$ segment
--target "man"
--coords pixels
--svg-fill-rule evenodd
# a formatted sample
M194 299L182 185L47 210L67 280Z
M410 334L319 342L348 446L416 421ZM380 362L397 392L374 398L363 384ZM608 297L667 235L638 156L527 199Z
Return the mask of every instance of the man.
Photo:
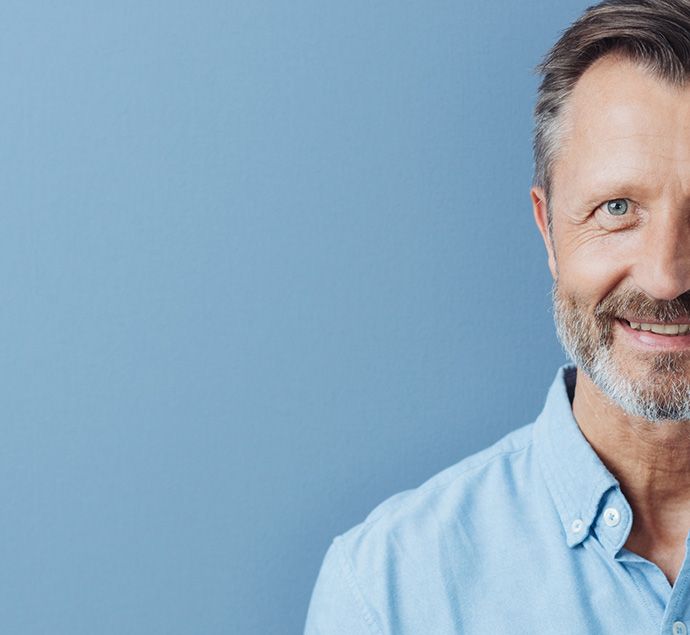
M305 633L364 635L592 633L685 635L690 627L690 561L685 556L690 524L690 0L609 0L587 10L562 36L539 67L543 75L536 108L535 181L531 193L535 219L545 243L554 283L554 316L559 338L576 365L560 368L537 421L508 435L494 446L442 472L417 489L394 496L375 509L363 523L335 539L324 560L310 606Z

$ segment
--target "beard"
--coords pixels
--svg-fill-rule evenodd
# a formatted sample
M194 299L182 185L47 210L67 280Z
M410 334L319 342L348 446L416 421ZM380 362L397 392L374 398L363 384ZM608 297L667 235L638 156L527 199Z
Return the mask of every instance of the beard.
M656 423L667 421L690 421L690 384L688 364L690 354L685 351L629 351L625 359L614 347L614 327L617 317L625 314L652 317L654 322L666 322L682 317L690 316L690 291L670 301L656 301L641 293L632 291L609 294L595 308L593 313L589 312L586 304L575 296L564 293L555 280L552 294L556 332L563 348L581 371L585 372L601 392L630 415L643 418Z

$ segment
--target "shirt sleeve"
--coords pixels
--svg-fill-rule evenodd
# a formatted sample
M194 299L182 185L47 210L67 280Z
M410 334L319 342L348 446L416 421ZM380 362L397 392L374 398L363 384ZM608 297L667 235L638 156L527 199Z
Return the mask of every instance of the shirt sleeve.
M352 568L336 537L329 548L323 562L313 591L308 611L304 635L380 635L381 631L374 622L356 585Z

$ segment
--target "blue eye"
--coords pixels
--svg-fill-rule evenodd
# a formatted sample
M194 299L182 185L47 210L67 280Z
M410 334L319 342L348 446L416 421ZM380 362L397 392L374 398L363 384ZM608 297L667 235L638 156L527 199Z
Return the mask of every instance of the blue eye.
M609 213L617 216L624 215L627 211L629 206L627 199L614 199L606 202L606 207Z

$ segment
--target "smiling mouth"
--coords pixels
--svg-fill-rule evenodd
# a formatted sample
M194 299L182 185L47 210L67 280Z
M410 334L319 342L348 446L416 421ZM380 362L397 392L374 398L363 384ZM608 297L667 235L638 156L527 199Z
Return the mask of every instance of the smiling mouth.
M690 330L690 323L680 323L670 324L635 322L623 318L619 318L621 322L622 322L634 330L639 331L648 331L659 335L663 335L672 337L682 335L687 335Z

